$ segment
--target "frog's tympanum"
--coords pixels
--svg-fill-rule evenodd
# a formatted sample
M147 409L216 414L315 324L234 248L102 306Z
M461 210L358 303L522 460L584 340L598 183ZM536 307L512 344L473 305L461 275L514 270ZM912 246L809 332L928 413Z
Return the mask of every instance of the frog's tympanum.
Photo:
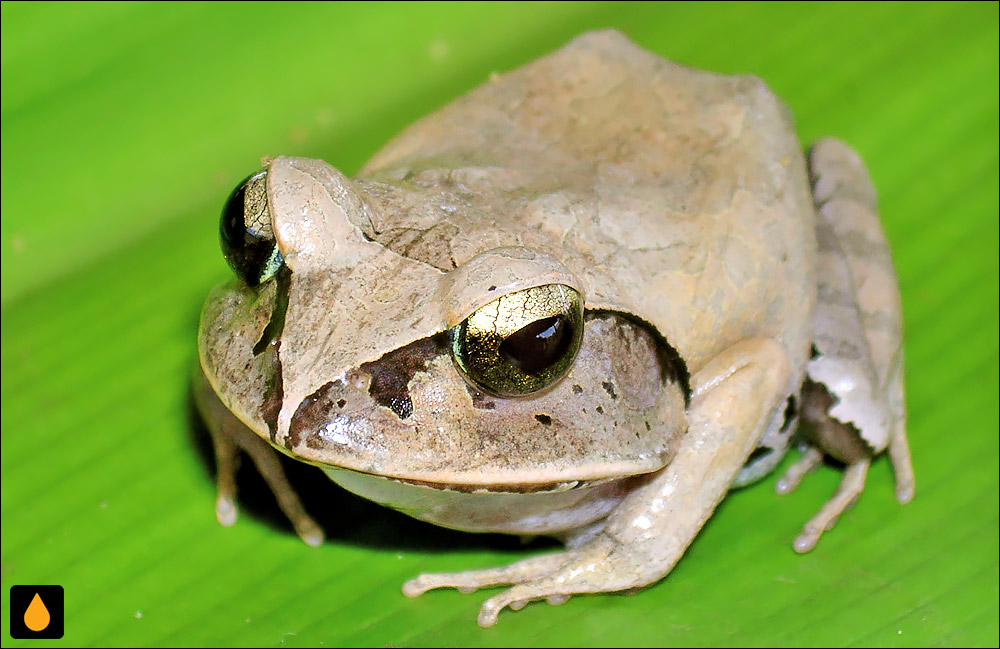
M654 583L667 575L729 490L764 476L780 461L801 421L804 454L777 484L788 493L826 454L847 465L840 488L793 541L796 551L807 551L861 493L872 457L888 448L900 503L913 497L913 477L905 433L899 292L869 177L857 155L837 140L818 140L804 158L787 109L757 77L715 75L682 67L642 50L615 32L583 35L552 55L490 81L406 129L351 179L319 159L271 157L230 196L222 215L222 248L237 277L210 293L200 320L197 398L213 436L218 465L217 518L227 526L236 519L234 469L240 450L252 457L302 539L316 546L324 537L286 481L274 450L318 467L346 489L423 520L459 530L553 536L565 542L566 550L492 569L419 576L402 586L409 597L436 588L510 587L484 602L478 623L492 626L501 610L541 598L559 604L573 594L621 591Z

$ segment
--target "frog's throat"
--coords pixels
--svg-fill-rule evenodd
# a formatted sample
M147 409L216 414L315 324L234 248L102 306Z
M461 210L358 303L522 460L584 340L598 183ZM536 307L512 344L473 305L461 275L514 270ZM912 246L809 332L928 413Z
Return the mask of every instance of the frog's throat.
M585 489L623 480L639 479L653 475L661 469L628 475L581 480L568 480L532 483L494 484L475 484L435 482L378 475L339 467L324 467L330 469L345 471L395 483L438 491L471 494L552 494Z

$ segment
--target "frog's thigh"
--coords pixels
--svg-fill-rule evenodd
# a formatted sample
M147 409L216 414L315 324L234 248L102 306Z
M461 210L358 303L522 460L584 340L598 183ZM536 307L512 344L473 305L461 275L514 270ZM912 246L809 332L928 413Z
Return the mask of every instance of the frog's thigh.
M239 464L239 450L245 451L249 455L274 495L281 510L292 523L298 535L310 546L319 546L324 538L323 531L306 512L294 489L288 481L276 451L234 416L222 403L200 370L194 380L194 392L195 400L213 440L217 469L217 489L216 514L220 523L227 526L232 525L237 519L235 474Z
M750 451L754 448L775 409L782 406L789 373L788 357L780 344L766 338L743 341L717 357L691 379L694 393L689 411L689 426L674 459L646 485L629 495L609 518L605 529L590 540L563 553L525 560L504 568L435 575L423 575L405 585L404 592L413 596L431 588L454 587L464 590L502 584L517 584L485 602L479 616L480 626L492 626L503 607L519 608L531 600L545 599L552 603L561 603L571 594L617 591L648 585L667 575L729 488Z
M897 498L906 503L913 495L913 474L905 433L905 407L903 393L902 313L898 283L885 236L876 208L874 188L863 164L855 152L837 140L826 139L816 142L810 153L810 168L814 181L814 196L818 209L818 244L821 259L847 269L819 277L820 288L815 327L817 348L822 357L809 362L809 377L829 385L839 403L830 412L833 417L853 423L865 441L878 453L888 446L896 474ZM832 366L849 362L848 375L835 376L832 384L816 377L829 369L822 355L832 359ZM855 319L858 324L831 331L845 304L854 306L854 314L848 308L844 317ZM870 381L870 391L853 390L849 395L842 387L864 380ZM856 363L848 354L853 349L859 350L861 358ZM823 251L823 236L831 244Z

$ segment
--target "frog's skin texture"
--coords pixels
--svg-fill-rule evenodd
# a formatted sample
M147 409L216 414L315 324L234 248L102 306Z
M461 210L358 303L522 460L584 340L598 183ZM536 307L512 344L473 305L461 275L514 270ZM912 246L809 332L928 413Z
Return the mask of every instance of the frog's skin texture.
M834 139L817 142L807 165L784 106L759 79L696 72L645 52L614 31L583 35L550 56L488 82L405 130L350 180L322 161L282 157L266 160L266 208L285 268L258 288L235 280L212 291L202 314L196 396L213 435L219 464L217 516L224 525L235 521L233 470L240 449L252 457L302 538L315 546L324 538L287 483L272 448L322 468L332 479L355 492L430 522L458 529L551 535L566 541L567 550L496 569L420 576L403 586L408 596L444 586L466 589L510 585L483 605L478 623L492 626L501 610L541 598L557 604L574 594L628 590L650 584L667 575L729 489L769 473L785 452L801 411L809 425L805 454L777 484L789 492L826 453L847 464L843 485L794 541L805 552L860 493L872 457L888 447L896 472L898 499L908 502L914 487L904 430L899 296L886 242L876 215L874 190L858 157ZM501 296L555 283L583 295L585 309L582 345L567 374L544 390L521 397L493 397L464 378L451 355L452 328ZM259 215L264 198L258 186L252 207Z

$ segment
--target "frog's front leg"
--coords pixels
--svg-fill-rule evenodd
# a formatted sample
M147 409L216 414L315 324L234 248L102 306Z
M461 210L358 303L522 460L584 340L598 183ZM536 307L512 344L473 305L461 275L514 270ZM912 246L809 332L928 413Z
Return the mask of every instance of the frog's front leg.
M781 345L771 339L753 339L738 343L715 358L692 377L693 396L688 411L688 429L673 460L644 486L631 493L608 519L604 529L591 539L565 552L521 561L504 568L450 574L422 575L404 585L406 595L415 596L433 588L454 587L464 591L504 584L516 584L485 602L477 620L482 627L493 625L504 606L516 609L533 600L545 599L557 604L574 594L620 591L652 584L669 573L728 490L776 409L783 405L790 371L786 352Z
M821 451L848 465L836 495L805 526L793 545L799 553L812 549L823 532L833 526L840 514L856 500L863 489L868 467L874 455L887 447L895 470L897 499L904 504L913 497L914 479L905 432L901 336L901 314L899 293L887 243L877 215L874 189L859 156L839 141L828 139L817 142L809 153L817 213L817 260L818 298L814 324L814 346L802 394L802 413L808 450L777 484L778 493L791 492L807 472L821 460Z
M322 528L309 516L294 489L288 481L276 451L232 414L221 402L200 369L193 380L194 399L212 437L217 469L217 485L216 516L221 524L228 527L234 524L237 518L235 473L239 465L239 454L241 450L249 456L273 493L281 510L291 522L299 537L310 546L318 546L325 540Z

